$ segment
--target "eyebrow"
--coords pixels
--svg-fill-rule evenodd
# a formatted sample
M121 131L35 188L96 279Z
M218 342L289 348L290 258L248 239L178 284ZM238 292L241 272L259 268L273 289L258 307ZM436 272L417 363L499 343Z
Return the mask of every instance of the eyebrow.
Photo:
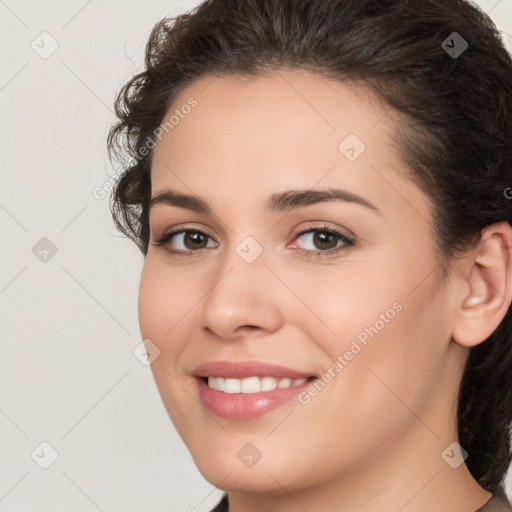
M274 194L267 199L264 206L264 211L271 213L277 213L321 203L333 201L340 201L350 203L354 203L368 208L382 215L382 212L371 202L351 192L337 188L329 189L314 189L290 190ZM198 213L211 214L212 210L205 201L196 196L183 194L167 188L150 198L148 209L161 204L187 209Z

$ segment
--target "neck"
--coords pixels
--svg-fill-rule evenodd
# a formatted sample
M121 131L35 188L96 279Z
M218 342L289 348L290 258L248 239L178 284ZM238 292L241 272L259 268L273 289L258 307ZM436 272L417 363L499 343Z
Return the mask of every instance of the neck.
M465 464L453 470L439 454L451 443L448 438L426 446L424 439L415 444L412 436L403 451L396 452L388 459L377 459L373 465L364 464L357 470L351 468L349 474L338 475L335 480L307 488L295 489L283 489L271 493L229 492L230 512L296 512L303 511L328 512L337 511L380 512L384 510L394 510L404 512L474 512L490 499L491 493L482 488L471 475ZM417 449L425 445L426 449ZM415 453L414 458L409 455Z

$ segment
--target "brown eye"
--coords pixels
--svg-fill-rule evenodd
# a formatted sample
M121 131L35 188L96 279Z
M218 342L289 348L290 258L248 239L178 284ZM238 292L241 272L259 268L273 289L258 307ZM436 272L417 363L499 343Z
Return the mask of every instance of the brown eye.
M194 231L186 231L184 233L183 242L187 249L191 249L192 250L197 249L201 249L206 247L205 242L207 243L208 236L200 232Z
M338 240L337 236L331 233L324 231L316 231L313 236L313 244L320 249L324 249L325 250L334 248L338 245Z
M208 241L212 238L202 231L194 230L178 230L180 231L169 232L164 235L154 244L158 246L164 246L172 252L184 254L188 254L192 252L197 252L208 247L215 247L216 243L212 241L212 244L208 245Z
M354 240L349 238L340 232L332 228L313 228L299 233L294 239L303 239L302 247L298 244L299 249L307 253L314 252L319 254L323 253L327 254L355 244Z

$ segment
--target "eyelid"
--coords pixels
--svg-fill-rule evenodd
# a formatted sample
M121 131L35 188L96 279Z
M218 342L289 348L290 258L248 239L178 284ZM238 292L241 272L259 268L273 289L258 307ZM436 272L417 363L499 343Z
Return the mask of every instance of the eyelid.
M350 239L354 239L358 237L349 229L344 227L340 227L327 221L317 220L319 221L309 221L305 223L306 227L297 228L292 231L291 237L295 238L300 235L314 230L321 231L321 230L332 231L337 232ZM300 225L303 226L304 222Z
M172 233L174 235L184 231L194 231L201 232L213 239L216 239L211 234L207 228L201 225L200 227L196 226L197 225L192 226L188 224L179 224L166 229L157 237L153 237L156 239L161 239L167 235Z

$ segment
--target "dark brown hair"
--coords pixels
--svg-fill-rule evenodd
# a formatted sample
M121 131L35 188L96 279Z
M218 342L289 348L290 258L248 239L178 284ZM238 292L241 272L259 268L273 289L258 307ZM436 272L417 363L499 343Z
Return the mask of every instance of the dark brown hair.
M463 0L262 0L207 0L189 13L159 21L152 31L146 48L145 69L122 87L115 104L119 122L110 129L108 144L112 161L120 161L122 172L111 196L111 211L118 229L147 254L149 239L148 204L151 192L151 142L176 94L193 81L208 76L252 76L286 68L307 70L372 91L397 115L402 116L404 123L396 126L395 139L412 178L434 203L433 237L443 266L479 241L482 228L497 221L512 221L512 195L506 192L512 184L512 60L493 21L476 5ZM471 350L459 392L457 421L460 445L470 454L465 464L481 486L492 492L501 486L511 460L512 384L512 308L489 338Z

